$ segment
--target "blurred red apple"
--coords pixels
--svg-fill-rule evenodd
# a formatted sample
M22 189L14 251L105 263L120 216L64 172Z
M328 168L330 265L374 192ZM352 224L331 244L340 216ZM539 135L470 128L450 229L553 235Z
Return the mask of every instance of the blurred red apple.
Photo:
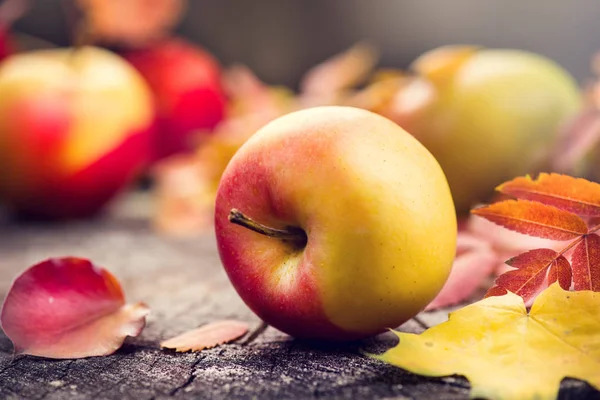
M0 22L0 61L4 59L10 55L13 51L11 42L8 33L8 29L5 25Z
M179 38L171 38L158 42L153 47L125 52L124 56L137 68L146 79L154 92L157 116L156 139L154 144L155 158L159 159L177 153L193 150L195 146L194 134L200 131L208 131L224 118L226 100L221 85L221 73L219 64L212 55L198 47Z
M153 118L151 94L142 77L125 61L113 53L93 47L86 47L79 49L58 49L37 51L11 56L0 65L0 172L0 194L16 212L35 218L63 218L88 216L97 212L116 192L124 187L148 159L149 128Z

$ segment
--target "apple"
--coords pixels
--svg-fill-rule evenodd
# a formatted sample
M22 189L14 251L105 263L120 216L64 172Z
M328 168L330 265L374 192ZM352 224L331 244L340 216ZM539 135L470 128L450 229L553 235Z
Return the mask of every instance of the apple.
M498 184L515 176L538 172L543 167L562 128L573 118L580 108L580 96L577 83L563 68L545 57L525 51L506 49L482 49L464 46L450 46L429 51L415 61L412 67L417 77L400 90L392 103L393 115L385 114L397 122L425 145L438 160L448 179L457 210L464 212L477 203L486 200Z
M126 185L148 160L149 146L149 128L153 120L151 93L142 77L125 60L108 51L92 47L85 47L80 49L64 49L42 50L11 56L0 65L0 172L0 195L17 213L35 218L59 218L82 217L97 213L111 197Z
M160 41L149 47L137 50L125 51L123 55L146 79L153 91L157 110L157 126L154 147L156 160L177 153L194 151L196 147L194 135L201 131L209 132L225 115L226 100L221 84L220 66L214 57L204 50L180 38L168 38Z
M13 51L13 47L8 33L8 29L5 25L0 22L0 61L1 61L10 55Z
M392 121L369 111L350 107L326 106L297 111L278 118L264 126L239 149L226 168L219 184L215 208L215 230L220 257L231 282L245 303L265 322L293 336L314 339L353 340L369 336L400 325L418 313L435 297L445 283L455 254L456 236L456 216L446 178L434 157L415 139Z

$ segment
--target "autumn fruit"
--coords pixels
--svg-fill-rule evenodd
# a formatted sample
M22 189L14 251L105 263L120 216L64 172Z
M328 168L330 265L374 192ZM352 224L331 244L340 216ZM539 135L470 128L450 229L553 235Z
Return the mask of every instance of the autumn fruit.
M456 46L436 49L421 56L412 66L418 77L400 91L394 101L394 119L428 148L440 163L449 181L457 210L463 213L477 203L486 200L496 185L515 176L538 171L561 130L580 108L580 97L576 82L566 71L552 61L539 55L519 50L483 49Z
M369 111L348 107L318 107L288 114L269 123L252 136L233 157L222 176L217 195L215 211L215 227L220 257L231 282L247 305L268 324L296 337L347 340L365 337L399 325L417 314L436 296L448 276L456 248L456 216L445 175L434 158L417 140L391 121Z
M124 60L110 52L92 47L78 49L43 50L11 56L0 67L0 184L0 196L18 213L37 218L64 218L89 216L99 211L109 199L125 186L148 159L148 129L153 119L151 94L142 77Z
M0 62L11 54L13 50L11 42L9 37L7 28L1 23L0 24Z
M156 136L153 146L156 160L176 153L193 151L197 146L195 135L210 131L225 115L226 100L221 85L220 67L215 58L206 51L180 38L169 38L143 49L127 51L124 56L146 79L153 91L156 105L157 121Z

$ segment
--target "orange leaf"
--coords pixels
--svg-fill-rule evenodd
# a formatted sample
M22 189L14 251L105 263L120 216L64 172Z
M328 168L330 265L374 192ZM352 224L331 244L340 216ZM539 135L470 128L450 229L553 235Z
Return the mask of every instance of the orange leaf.
M144 304L126 305L121 287L116 278L104 269L94 265L88 260L76 258L57 258L47 260L28 269L15 280L4 302L0 319L4 331L13 343L17 354L26 354L51 358L77 358L106 355L110 354L120 348L126 336L137 336L145 325L145 318L150 310Z
M585 235L583 241L574 249L572 257L574 290L587 290L600 291L600 236L595 234Z
M526 200L508 200L489 205L484 207L472 210L473 214L481 216L491 221L508 229L532 236L540 237L553 240L571 240L587 233L587 226L583 219L576 215L558 208L535 202Z
M521 199L536 201L542 203L573 213L584 216L600 216L600 184L588 181L589 180L553 173L551 174L541 173L535 181L528 176L516 178L501 185L496 189L502 193Z
M561 272L565 268L570 269L568 261L553 250L547 249L536 249L520 255L509 260L507 264L516 268L501 275L496 280L495 285L520 296L527 302L533 298L543 287L545 282L548 268L555 264L559 264Z
M215 347L217 345L230 342L243 336L248 332L248 324L239 321L229 320L214 322L186 332L175 337L161 342L160 347L165 348L174 349L178 352L195 351L200 351L204 349Z

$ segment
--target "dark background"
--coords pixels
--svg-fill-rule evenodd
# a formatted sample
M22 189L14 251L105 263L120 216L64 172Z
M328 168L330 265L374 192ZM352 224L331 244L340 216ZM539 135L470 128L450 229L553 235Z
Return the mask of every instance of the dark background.
M600 0L451 0L222 0L189 0L188 8L177 32L209 49L226 65L236 62L245 63L268 83L294 85L305 71L316 63L346 48L358 40L365 39L382 50L382 66L404 68L417 56L427 50L441 45L458 43L526 49L548 56L567 68L581 83L591 77L590 62L592 57L600 48ZM17 29L61 45L69 44L69 36L60 0L32 0L34 8L15 25Z

